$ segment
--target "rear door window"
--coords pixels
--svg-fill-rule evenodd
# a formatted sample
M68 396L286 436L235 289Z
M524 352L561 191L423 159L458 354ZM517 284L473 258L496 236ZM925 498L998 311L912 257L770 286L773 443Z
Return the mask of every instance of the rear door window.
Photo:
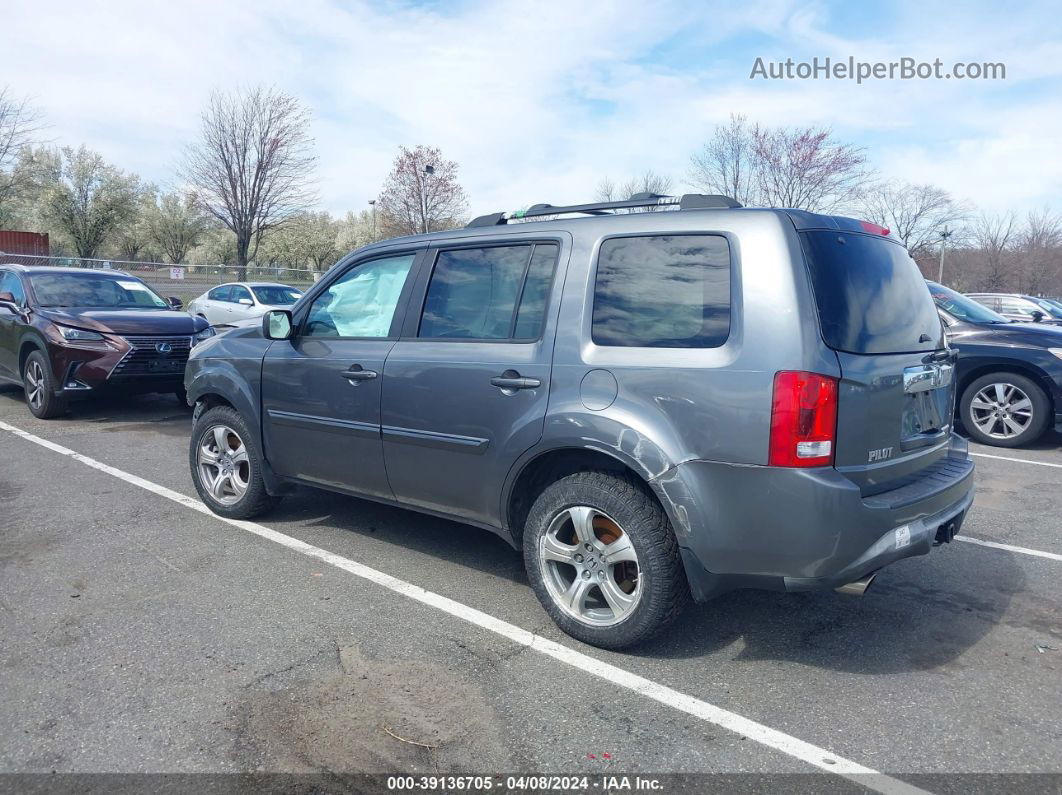
M559 248L554 242L444 250L439 252L427 291L418 336L424 338L480 340L533 340L540 336Z
M826 343L835 350L859 354L874 354L928 351L944 347L943 332L935 306L918 267L901 245L872 235L831 231L812 231L801 234L818 310L822 335Z

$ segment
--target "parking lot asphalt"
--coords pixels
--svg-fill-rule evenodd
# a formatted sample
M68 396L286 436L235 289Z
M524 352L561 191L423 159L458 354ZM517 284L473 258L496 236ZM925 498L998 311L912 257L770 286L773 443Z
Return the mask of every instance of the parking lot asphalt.
M0 429L0 667L0 772L180 772L289 771L634 773L818 771L808 759L646 695L478 625L144 489L16 434ZM307 488L258 521L260 525L422 588L579 653L856 763L917 784L926 773L1061 773L1062 757L1062 560L960 541L885 569L866 596L736 592L690 610L676 626L631 654L584 647L553 628L528 587L518 553L484 530ZM0 388L0 421L181 495L195 496L186 466L190 412L165 395L78 406L64 419L39 422L27 412L16 389ZM978 493L963 536L1062 556L1062 467L1062 438L1052 435L1033 449L1005 450L976 446Z

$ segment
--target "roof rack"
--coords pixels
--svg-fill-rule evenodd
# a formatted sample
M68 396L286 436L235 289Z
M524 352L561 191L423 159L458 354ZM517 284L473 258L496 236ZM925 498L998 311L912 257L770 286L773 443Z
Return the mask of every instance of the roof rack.
M466 228L493 226L506 224L511 219L519 219L573 213L581 213L595 215L608 215L614 210L630 208L668 206L678 206L679 210L702 209L725 209L742 208L742 204L731 198L723 195L685 194L680 197L651 193L639 193L626 200L563 206L555 206L548 204L536 204L525 210L495 213L476 217L466 225Z

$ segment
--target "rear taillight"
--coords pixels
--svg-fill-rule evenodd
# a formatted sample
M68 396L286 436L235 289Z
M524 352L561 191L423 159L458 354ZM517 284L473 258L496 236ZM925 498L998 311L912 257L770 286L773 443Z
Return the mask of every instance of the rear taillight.
M836 430L838 383L834 378L810 372L782 371L775 374L771 421L769 465L784 467L810 467L829 466L833 464Z
M860 221L863 231L873 234L878 234L884 236L888 236L890 233L890 229L881 225L866 221Z

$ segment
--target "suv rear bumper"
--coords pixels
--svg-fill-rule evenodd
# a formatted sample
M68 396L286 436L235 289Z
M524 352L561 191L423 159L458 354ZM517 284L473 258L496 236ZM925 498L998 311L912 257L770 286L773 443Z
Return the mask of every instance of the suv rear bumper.
M676 466L651 482L673 522L694 596L700 601L734 588L753 587L795 591L837 587L860 578L899 559L929 553L940 527L962 522L973 500L973 464L968 455L966 441L953 434L946 455L921 478L889 492L863 497L857 485L833 468L791 469L692 461Z

